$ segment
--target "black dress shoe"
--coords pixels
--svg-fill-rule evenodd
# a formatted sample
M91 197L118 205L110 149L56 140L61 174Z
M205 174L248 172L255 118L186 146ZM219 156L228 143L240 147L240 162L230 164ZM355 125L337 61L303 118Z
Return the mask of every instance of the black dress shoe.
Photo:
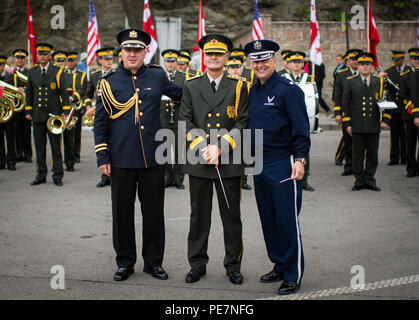
M381 191L381 189L375 185L371 186L367 186L367 188L373 191Z
M103 181L103 180L101 181L95 186L99 188L104 187L108 185L110 185L110 181L109 180Z
M114 279L116 281L123 281L129 278L130 275L134 273L134 268L132 267L128 268L118 268L118 269L115 274Z
M243 182L242 185L242 189L247 190L252 190L251 186L249 185L245 182Z
M63 186L63 184L61 180L54 180L53 183L57 186Z
M352 170L350 169L348 170L344 170L344 172L342 172L341 176L348 176L353 174Z
M283 273L273 270L272 271L264 275L260 278L260 282L265 283L271 283L283 280Z
M307 183L303 183L302 185L302 189L308 191L315 191L315 190L312 186Z
M0 164L0 170L7 168L6 167L6 165L4 164Z
M170 182L165 182L165 188L167 188L175 185L173 184L175 183Z
M280 295L286 295L295 293L300 287L300 285L288 280L285 280L281 285L279 288L277 293Z
M168 278L168 276L164 269L160 266L151 267L147 266L144 266L143 271L146 273L151 274L151 276L157 279L162 280L167 280Z
M236 271L231 271L226 273L229 278L230 282L234 284L239 285L243 283L243 276L240 272Z
M335 163L336 166L343 166L343 161L341 160L336 160Z
M70 172L74 172L74 170L75 172L74 167L71 167L67 168L67 171Z
M75 163L80 163L80 158L76 158L75 161Z
M412 177L416 176L416 172L408 172L406 176L408 177Z
M185 279L186 283L193 283L199 281L201 277L206 275L206 272L201 272L194 270L190 270Z
M391 161L386 164L389 166L398 165L398 161Z
M186 189L185 188L183 184L176 184L175 187L180 190Z
M29 184L32 186L33 186L41 184L46 183L46 178L42 179L36 179Z
M17 157L17 162L21 162L25 161L25 157L22 155Z
M7 164L7 168L10 170L15 171L16 169L15 164L11 163L9 164Z
M363 189L365 187L362 185L355 185L352 187L352 191L358 191Z

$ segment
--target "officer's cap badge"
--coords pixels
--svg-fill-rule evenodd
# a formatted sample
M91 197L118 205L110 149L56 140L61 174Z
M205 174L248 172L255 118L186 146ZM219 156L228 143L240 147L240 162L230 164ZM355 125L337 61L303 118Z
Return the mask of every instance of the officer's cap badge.
M136 31L135 30L131 30L133 31L130 31L129 36L131 38L137 38L137 36L138 36Z
M255 42L254 43L254 49L259 50L263 47L262 46L261 42L257 41Z

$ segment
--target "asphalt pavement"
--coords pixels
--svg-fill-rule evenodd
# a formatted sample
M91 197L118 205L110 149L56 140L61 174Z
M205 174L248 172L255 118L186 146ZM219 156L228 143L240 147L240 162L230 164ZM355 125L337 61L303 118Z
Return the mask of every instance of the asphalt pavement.
M138 259L134 274L126 281L117 283L112 280L116 267L112 241L110 187L95 188L101 176L96 166L92 131L84 128L82 136L82 150L81 163L77 164L74 172L65 172L62 187L54 186L49 172L46 185L29 186L35 175L35 163L18 163L16 171L0 170L0 299L117 299L164 300L168 299L193 300L223 300L284 299L275 293L280 283L264 284L259 282L259 277L273 268L267 256L253 190L242 192L242 213L244 252L242 264L244 283L238 286L230 283L223 267L224 250L222 228L217 204L214 196L212 224L208 251L210 259L207 268L207 275L195 284L188 284L183 281L190 268L187 259L187 240L190 210L187 176L184 190L166 189L165 206L166 246L163 266L169 275L168 281L157 280L142 272L143 262L141 256L141 215L138 199L136 205L136 220ZM315 188L314 192L304 192L300 219L305 261L305 271L301 288L296 295L287 296L286 299L402 299L419 300L419 177L407 178L404 166L386 166L389 159L389 131L384 131L380 137L379 166L375 177L382 192L367 191L351 192L354 176L342 177L343 168L334 165L334 156L341 132L331 119L322 115L319 126L326 130L312 135L310 184ZM248 179L253 187L253 178Z

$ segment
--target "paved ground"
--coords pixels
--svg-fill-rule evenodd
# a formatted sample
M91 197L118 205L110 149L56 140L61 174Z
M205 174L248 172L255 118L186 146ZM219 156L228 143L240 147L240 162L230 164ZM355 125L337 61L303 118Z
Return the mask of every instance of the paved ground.
M54 186L50 174L46 184L34 187L28 185L34 179L35 164L18 163L16 172L0 170L0 299L127 299L230 299L234 300L276 298L277 284L260 284L259 277L273 267L267 257L253 191L242 191L242 217L244 229L244 252L242 268L245 280L242 286L234 286L228 281L222 266L223 252L222 229L217 206L214 202L213 221L209 246L210 261L207 270L207 276L197 283L190 285L183 281L189 268L186 256L186 242L189 223L189 201L187 189L182 191L172 188L166 189L166 250L164 266L170 277L168 281L159 281L142 272L142 258L136 263L136 273L124 283L115 283L112 279L116 268L111 236L110 188L95 188L100 176L95 164L92 131L83 130L82 161L73 173L65 173L62 188ZM364 191L352 193L353 177L340 177L342 168L334 165L334 154L340 135L338 130L326 130L312 137L312 174L309 181L316 188L316 192L304 193L303 206L300 216L306 266L301 290L293 298L306 299L419 299L419 208L418 203L419 177L406 179L404 166L388 167L389 131L381 135L377 184L382 188L381 192ZM65 273L64 290L51 289L51 268L56 265L63 266ZM141 218L137 201L137 245L141 253ZM362 274L366 275L364 291L352 289L351 282L358 285ZM320 126L334 129L333 122L323 117Z

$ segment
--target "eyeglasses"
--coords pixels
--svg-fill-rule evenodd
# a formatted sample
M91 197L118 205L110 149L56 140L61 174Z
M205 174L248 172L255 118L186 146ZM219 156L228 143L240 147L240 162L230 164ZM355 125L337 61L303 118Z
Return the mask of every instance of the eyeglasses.
M361 66L367 66L373 64L370 62L359 62L357 63Z

